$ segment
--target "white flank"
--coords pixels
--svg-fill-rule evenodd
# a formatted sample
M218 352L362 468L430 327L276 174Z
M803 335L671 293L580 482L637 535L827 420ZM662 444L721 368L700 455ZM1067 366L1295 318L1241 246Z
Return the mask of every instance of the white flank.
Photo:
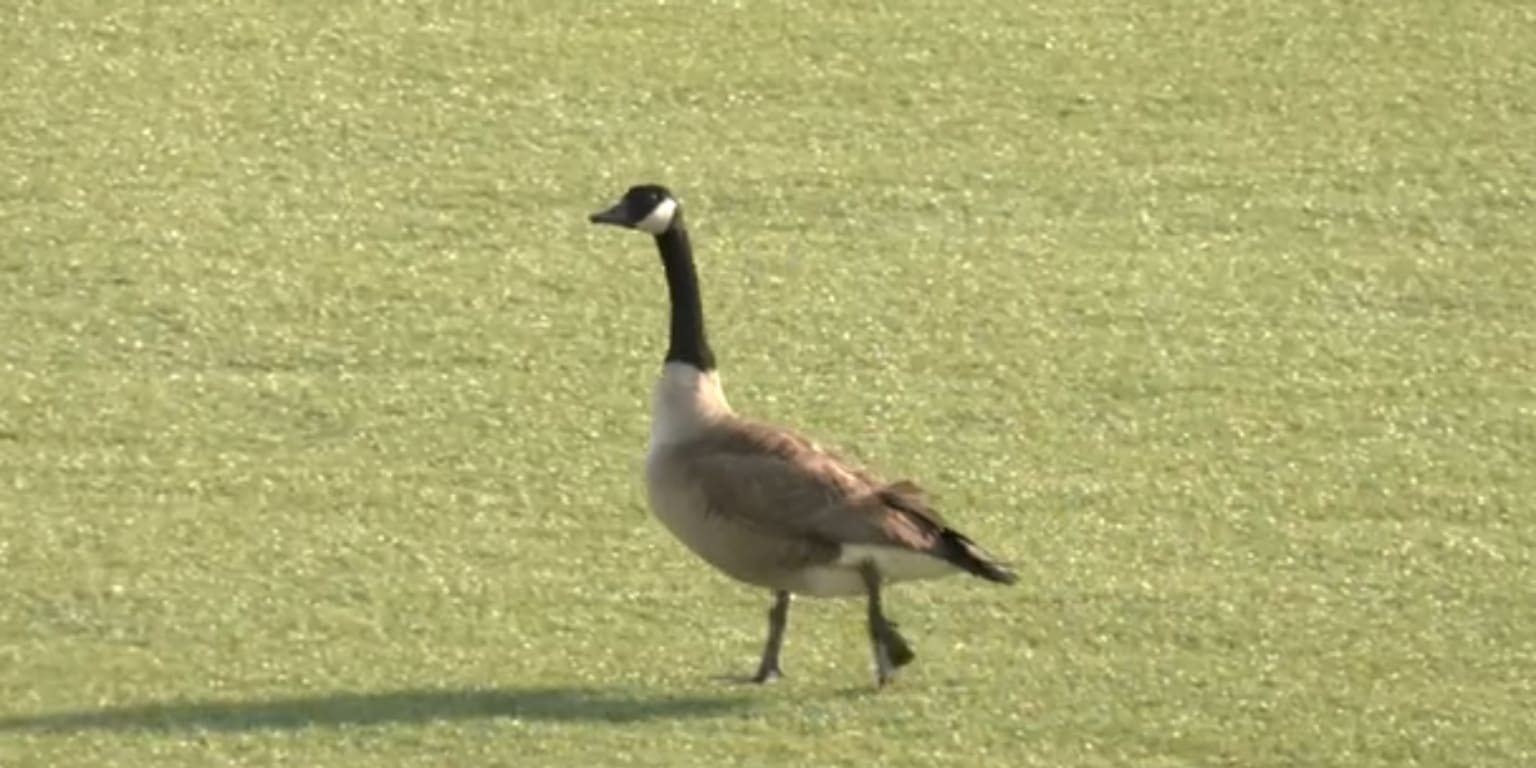
M939 577L956 572L958 568L947 561L925 554L897 547L870 545L856 545L848 544L843 546L837 563L844 567L855 568L866 562L874 565L885 581L901 581Z
M674 199L667 197L658 203L647 216L636 224L635 228L653 235L661 235L671 226L678 204Z
M941 577L959 572L957 567L940 559L901 548L871 545L844 545L839 559L834 564L807 568L799 592L810 596L831 597L865 594L866 590L860 568L865 562L873 564L880 574L883 582L888 583Z
M866 590L862 578L857 571L839 566L821 566L806 569L803 583L797 592L813 597L838 597L864 594Z

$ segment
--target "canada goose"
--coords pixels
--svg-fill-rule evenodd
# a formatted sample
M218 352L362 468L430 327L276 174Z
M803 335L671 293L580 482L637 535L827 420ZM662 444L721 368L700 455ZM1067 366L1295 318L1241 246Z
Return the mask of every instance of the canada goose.
M886 583L964 572L1007 585L1017 578L961 533L953 529L926 503L922 489L909 481L887 483L789 431L737 415L725 400L706 333L696 271L680 204L664 186L647 184L631 187L615 206L589 216L590 221L638 230L655 237L665 272L671 305L670 344L653 394L651 427L645 473L649 503L654 515L695 554L732 578L773 591L768 636L753 682L766 682L782 676L779 660L792 594L828 597L865 594L877 687L883 687L915 654L882 611L881 588Z

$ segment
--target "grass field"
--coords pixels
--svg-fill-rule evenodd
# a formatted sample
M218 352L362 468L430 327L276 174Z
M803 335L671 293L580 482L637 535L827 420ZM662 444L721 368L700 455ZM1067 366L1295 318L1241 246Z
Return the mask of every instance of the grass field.
M0 766L426 765L1517 766L1536 763L1536 8L1515 0L1267 0L858 2L150 3L20 0L0 8ZM896 588L887 605L920 655L893 689L874 694L859 603L800 600L792 617L783 684L761 689L721 681L755 664L768 596L730 582L687 555L646 513L638 474L664 334L665 294L651 245L584 221L633 182L668 183L687 205L726 386L737 409L796 425L893 475L919 479L956 523L1014 563L1022 582L1010 590L963 578Z

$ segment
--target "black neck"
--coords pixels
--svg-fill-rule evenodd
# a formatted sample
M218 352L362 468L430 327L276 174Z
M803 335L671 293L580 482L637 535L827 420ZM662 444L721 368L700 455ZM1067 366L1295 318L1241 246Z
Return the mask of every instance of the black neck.
M690 242L679 210L668 230L655 237L665 270L671 305L670 342L665 361L684 363L706 372L715 369L715 358L706 338L701 297Z

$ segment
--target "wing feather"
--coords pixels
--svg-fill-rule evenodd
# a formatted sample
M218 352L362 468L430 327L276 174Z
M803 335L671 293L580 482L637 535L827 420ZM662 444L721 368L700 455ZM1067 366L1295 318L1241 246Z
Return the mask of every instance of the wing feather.
M728 517L735 523L769 535L787 538L813 538L831 543L890 546L929 553L942 544L943 522L927 504L921 488L906 479L888 485L869 472L791 433L743 421L732 429L721 430L691 446L681 463L703 495L709 513Z

